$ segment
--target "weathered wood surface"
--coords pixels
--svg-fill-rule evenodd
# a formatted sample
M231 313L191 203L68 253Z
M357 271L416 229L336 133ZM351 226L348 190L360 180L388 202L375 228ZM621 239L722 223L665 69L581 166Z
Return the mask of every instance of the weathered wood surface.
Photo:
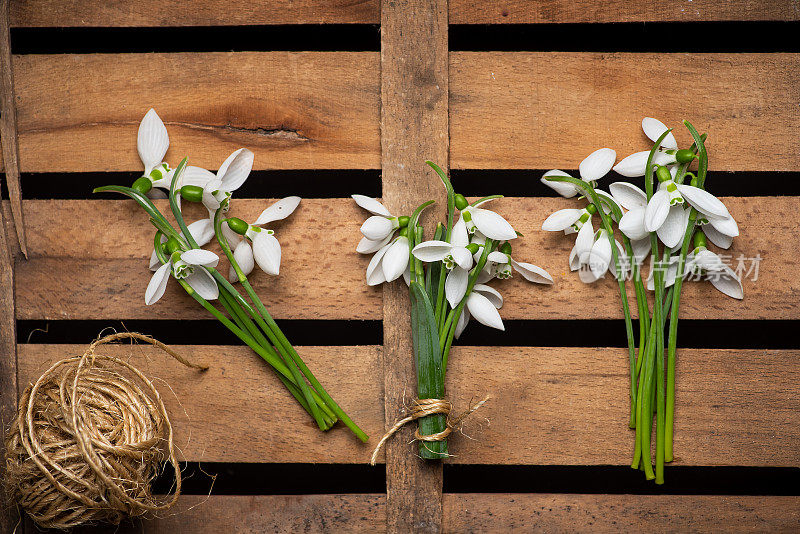
M32 200L24 202L29 234L30 260L17 264L18 319L204 319L209 316L175 284L169 284L165 297L154 306L145 306L143 296L150 274L146 265L152 248L152 230L144 214L132 201ZM292 217L273 226L283 248L281 275L275 279L257 270L251 279L276 317L298 319L381 319L382 290L365 286L364 275L369 258L354 252L360 237L358 229L367 214L350 199L305 199ZM800 319L798 300L800 282L793 274L799 266L792 244L796 239L800 197L723 198L740 225L741 235L725 253L732 268L736 268L739 256L760 259L756 281L754 272L744 277L745 300L737 301L723 295L706 282L687 282L681 305L681 317L695 319ZM492 206L526 236L515 241L513 256L546 268L556 280L553 286L532 285L517 277L494 284L506 298L501 315L507 319L605 319L622 317L616 285L611 278L586 286L568 268L568 256L575 237L541 230L541 222L556 209L581 206L577 199L535 198L504 198ZM251 221L271 200L236 199L232 213ZM194 205L187 213L187 221L202 216L202 210ZM749 259L743 263L748 270L754 264ZM708 183L713 192L713 172ZM406 291L400 281L397 292Z
M620 532L629 531L672 532L796 532L800 521L800 497L754 496L531 494L443 494L443 531L451 533L470 532L502 533L517 532ZM120 534L171 534L189 529L197 534L222 532L248 533L263 532L378 532L386 529L386 504L384 495L370 494L347 495L255 496L182 496L174 511L156 520L125 525L114 531ZM85 528L75 534L95 534L109 530L101 528Z
M385 425L380 346L356 347L300 347L299 351L326 388L372 439L363 446L343 427L321 435L307 415L284 390L267 365L245 346L175 346L176 351L193 361L208 363L212 368L204 374L184 368L152 348L108 347L107 353L127 357L149 375L156 377L176 430L176 439L185 459L193 461L366 463ZM450 440L456 456L446 461L465 464L602 465L628 465L634 436L627 427L628 403L627 355L624 349L454 346L447 375L447 393L458 411L477 397L489 395L493 398L463 424L464 436L455 432ZM676 465L800 466L800 427L796 407L800 401L799 350L762 350L678 349L675 446ZM59 358L84 352L84 345L19 345L19 383L25 386ZM413 459L416 445L397 438L397 447Z
M234 149L244 145L256 151L255 168L380 168L379 115L379 58L377 52L220 53L16 56L15 63L20 135L22 172L132 170L141 168L135 148L136 125L149 107L155 107L167 124L173 143L167 158L173 162L188 153L196 164L214 169ZM676 128L680 142L689 140L679 121L687 117L702 131L708 131L713 170L800 170L800 153L793 148L800 135L800 58L799 54L681 54L463 52L450 54L451 167L456 168L576 168L582 158L601 145L610 145L622 157L647 146L639 125L643 115L655 116ZM644 77L672 83L681 90L664 90L661 84L647 83ZM178 73L186 82L175 81Z
M0 4L0 137L2 137L2 155L3 169L5 173L4 180L9 194L12 211L12 217L18 230L17 237L22 254L27 256L27 249L25 235L25 228L21 202L22 194L21 190L17 127L17 118L14 88L14 76L10 42L9 19L9 0L3 0Z
M448 75L448 0L382 0L381 5L381 157L383 198L388 209L394 213L411 213L418 205L430 199L442 200L443 192L440 180L423 162L431 159L447 171L449 164ZM442 528L442 463L435 461L425 461L418 456L416 443L410 448L416 424L412 423L401 429L385 444L387 501L387 533L439 533ZM388 285L383 295L383 320L384 340L383 361L385 424L388 430L405 412L406 401L417 397L417 382L410 326L410 306L407 287L403 283Z
M255 168L379 168L379 67L377 53L242 52L238 53L192 53L152 54L15 56L22 171L137 170L143 168L136 152L136 133L140 120L151 106L158 112L168 128L171 144L166 159L174 165L187 154L193 164L215 170L233 150L245 146L255 151Z
M709 132L708 145L711 169L776 171L800 169L800 154L790 141L800 136L800 54L669 54L623 53L463 53L451 54L451 147L453 168L564 168L575 169L583 158L602 145L615 149L620 158L649 147L640 125L643 116L656 117L675 129L678 142L687 145L691 140L681 121L688 118L702 132ZM754 144L764 148L762 156L752 156ZM770 138L765 148L761 141Z
M192 3L192 9L185 9L185 4L178 0L129 2L121 0L26 0L13 3L12 24L25 27L70 26L202 26L229 25L359 23L380 23L380 0L327 0L273 1L256 4L246 0L204 0ZM712 0L694 0L690 2L675 0L647 3L634 0L617 0L606 2L594 0L541 2L534 0L509 0L490 2L475 0L453 0L449 3L450 23L457 24L616 22L751 20L796 20L800 17L796 3L789 0L775 0L756 2L749 0L731 0L724 2Z

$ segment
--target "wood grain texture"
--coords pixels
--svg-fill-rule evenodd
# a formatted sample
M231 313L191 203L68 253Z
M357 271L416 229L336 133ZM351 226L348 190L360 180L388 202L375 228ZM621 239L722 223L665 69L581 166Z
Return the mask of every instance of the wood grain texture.
M800 521L800 497L765 496L526 494L444 494L443 531L450 533L473 532L491 533L538 532L613 532L636 531L663 532L796 532ZM349 495L253 496L182 496L173 514L150 521L125 524L114 532L121 534L171 534L189 529L198 534L224 532L238 533L279 532L383 532L386 527L386 505L384 496L375 494ZM94 534L108 531L108 527L79 529L75 534Z
M606 145L616 150L620 158L649 147L640 126L643 116L656 117L675 128L678 141L687 146L691 139L680 121L687 118L702 132L709 132L708 146L712 169L778 171L800 169L800 154L793 146L800 132L800 54L665 54L627 53L458 53L451 54L451 162L452 168L513 168L526 169L576 168L582 159L596 149ZM763 148L763 155L751 157L754 142Z
M171 143L166 159L174 165L187 154L192 164L215 170L233 150L245 146L255 152L255 169L288 168L377 168L379 164L379 119L378 58L376 53L241 52L237 53L213 53L54 55L16 56L14 64L17 81L21 165L23 172L93 170L97 171L140 170L142 166L136 151L136 132L141 119L150 107L155 108L167 126Z
M286 392L270 370L250 349L240 346L175 346L176 351L193 361L208 363L212 368L205 373L187 370L149 348L111 347L107 353L123 356L155 378L169 409L183 457L189 461L366 463L385 423L380 346L356 347L298 347L301 355L337 401L373 439L363 446L343 427L322 435L305 413ZM634 434L627 428L628 405L627 354L624 349L455 346L446 378L448 397L459 411L476 398L489 394L493 399L463 424L463 434L451 435L452 450L457 452L448 462L465 464L596 465L629 465ZM800 427L796 407L800 399L800 351L790 350L678 349L675 444L676 465L800 466ZM19 383L25 386L59 358L84 352L83 345L19 345ZM398 440L410 458L415 458L407 440Z
M380 23L380 2L376 0L286 0L255 3L244 0L205 0L192 2L192 9L187 10L179 0L157 1L153 0L136 2L99 0L25 0L12 3L12 25L21 27L79 26L199 26L277 24ZM449 5L450 23L457 24L623 22L751 20L799 20L798 5L790 0L775 0L756 2L749 0L731 0L724 2L709 0L694 0L690 3L678 0L665 0L655 3L643 3L636 0L617 0L606 2L594 0L541 2L533 0L502 0L490 2L475 0L452 0Z
M702 21L799 20L800 12L797 3L790 0L753 1L749 0L729 0L722 2L711 0L661 0L657 2L642 2L635 0L613 0L606 2L595 0L559 0L544 2L537 0L500 0L489 2L478 0L451 0L450 5L450 20L452 24L588 23L682 21L689 22Z
M218 53L21 56L15 58L22 172L134 170L142 169L134 147L138 122L149 107L155 107L167 123L172 143L168 158L173 163L188 153L196 164L215 169L231 151L244 145L256 151L255 168L378 168L380 164L379 116L379 58L377 52ZM648 54L460 52L450 54L451 165L455 168L576 168L582 158L603 144L616 149L620 158L647 145L639 124L644 115L653 115L676 127L684 117L711 134L708 143L713 170L800 170L800 154L793 148L800 131L800 54ZM681 91L663 91L658 85L641 82L644 74L680 82ZM690 141L682 128L676 132L681 143ZM174 82L178 72L185 81Z
M22 207L22 194L21 190L16 107L14 88L14 75L12 65L9 24L9 0L1 0L0 5L0 136L2 140L3 169L5 173L5 181L11 203L12 215L21 252L27 257L27 248L25 236L25 225Z
M191 361L209 365L209 371L201 372L184 367L157 351L145 346L116 345L103 347L104 353L126 359L153 379L163 398L175 430L175 442L184 460L204 462L317 463L366 463L371 453L371 443L363 444L342 424L324 434L278 380L271 368L246 346L172 346L178 353ZM298 352L333 398L369 436L380 436L383 426L383 386L379 378L380 346L346 347L326 347L298 346ZM27 386L53 363L63 357L83 354L85 345L35 345L20 345L20 385Z
M152 240L151 230L143 212L130 201L56 201L34 200L24 201L31 260L17 264L17 318L22 319L203 319L209 316L173 283L164 298L154 306L144 306L143 294L150 276L147 266ZM365 286L364 274L369 257L354 252L365 213L349 199L305 200L291 218L274 226L283 248L282 269L277 279L256 271L251 280L275 317L298 319L381 319L382 290ZM800 212L800 197L723 198L740 225L741 234L726 254L733 269L740 258L761 258L756 281L753 272L744 279L745 300L739 302L718 292L709 282L685 283L680 317L692 319L800 319L800 310L797 306L800 283L793 274L799 267L792 245L799 230L795 214ZM542 221L556 209L582 206L579 200L555 198L510 198L494 201L494 208L526 236L515 241L513 257L547 268L556 283L551 286L532 285L518 277L492 283L506 298L501 314L506 319L606 319L622 317L616 284L609 278L589 286L581 283L576 274L568 270L567 259L575 237L540 230ZM252 220L271 200L235 200L232 213ZM87 231L85 224L87 213L96 221L109 221ZM187 214L187 221L203 215L196 205ZM403 295L407 290L400 281L393 290ZM708 184L713 192L713 171Z
M17 357L14 280L14 262L11 251L10 241L15 238L14 233L7 230L11 225L6 213L0 213L0 311L0 381L0 434L4 434L17 412L18 389L17 384ZM0 532L13 532L17 527L19 520L19 514L15 505L6 492L7 484L0 484ZM0 480L5 480L5 445L0 450Z
M381 156L383 195L386 206L395 213L409 213L428 199L443 199L443 190L439 178L423 162L431 159L447 171L449 146L448 97L448 0L382 0L381 5ZM411 423L397 432L385 445L387 493L387 533L439 533L442 527L442 464L438 461L427 461L419 458L417 444L412 442L416 424ZM385 287L383 309L384 341L383 355L385 428L392 427L404 410L406 401L417 397L417 383L410 327L410 306L407 287L401 283Z

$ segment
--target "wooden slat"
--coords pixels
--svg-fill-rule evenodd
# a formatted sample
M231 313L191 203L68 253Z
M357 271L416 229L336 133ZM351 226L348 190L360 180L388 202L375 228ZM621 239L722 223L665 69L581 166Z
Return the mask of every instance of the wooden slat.
M504 533L515 532L611 532L634 531L665 532L796 532L800 521L800 497L785 496L642 495L533 494L444 494L443 532L465 532ZM369 494L348 495L254 496L182 496L173 511L158 519L121 526L116 532L120 534L170 534L187 531L199 534L227 531L242 532L384 532L386 527L385 495ZM108 531L107 527L78 529L75 534L95 534Z
M603 145L616 149L619 158L649 147L640 125L643 116L653 116L676 128L676 137L685 147L691 140L680 121L688 118L701 132L709 132L708 144L712 170L800 170L800 153L792 147L800 133L800 54L672 54L606 53L462 53L451 54L451 151L453 168L561 168L574 169L585 156Z
M270 53L220 53L18 56L15 60L22 168L23 172L129 170L142 168L135 150L136 127L148 107L155 107L167 123L173 145L167 157L172 163L188 153L195 164L215 168L234 149L244 145L256 151L255 168L378 168L380 164L379 119L379 60L377 52ZM800 170L800 154L792 148L800 133L800 54L451 53L451 163L454 168L574 168L590 152L603 144L613 146L621 157L647 147L638 123L649 113L676 127L687 117L701 130L708 130L713 170ZM662 90L663 83L645 83L643 75L681 86L679 90ZM679 141L689 142L684 130L678 129Z
M255 4L246 0L204 0L192 3L192 9L185 9L185 4L178 0L129 2L123 1L90 1L28 0L13 3L12 20L13 26L32 27L69 26L191 26L289 24L362 23L376 24L380 22L380 2L376 0L354 2L343 0L281 0ZM488 3L477 0L452 0L449 7L451 24L623 22L751 20L798 20L798 7L790 0L775 0L760 2L748 0L733 0L722 2L711 0L694 0L690 3L678 0L644 3L634 0L617 0L606 2L594 0L542 2L533 0L509 0Z
M32 259L17 266L18 319L112 319L209 318L176 284L171 284L164 298L154 306L145 306L143 296L150 274L146 266L152 246L152 230L143 212L130 201L25 201ZM366 214L349 199L305 200L291 218L274 226L283 248L281 275L275 279L257 271L251 279L276 317L300 319L381 319L381 290L365 286L364 274L369 258L354 251L359 238L358 229ZM741 254L746 258L761 257L757 281L748 276L744 281L745 299L739 302L723 295L706 282L686 283L680 317L696 319L800 319L800 309L796 306L800 283L793 274L799 266L790 244L798 233L796 213L800 212L800 197L723 198L740 225L741 234L727 253L734 269ZM554 277L555 285L547 287L529 284L517 276L510 280L492 283L506 298L501 314L505 319L605 319L622 317L617 286L610 278L587 287L568 268L567 259L575 237L540 230L542 221L556 209L579 206L581 201L556 198L509 198L493 202L495 208L526 236L515 241L513 257L545 267ZM252 220L270 200L235 200L232 213ZM196 205L186 214L189 221L202 214ZM713 173L708 185L713 190Z
M448 0L382 0L381 5L381 155L383 195L387 207L395 213L410 213L419 205L432 198L442 201L443 193L439 178L423 163L431 159L448 170L449 146L448 94ZM385 446L387 494L387 533L398 534L410 532L437 534L442 530L442 463L436 460L426 461L419 457L417 444L413 442L415 423L400 429ZM383 366L385 425L390 428L404 415L407 401L417 397L417 378L410 327L410 306L407 287L403 284L394 284L385 289L383 307L384 355ZM441 208L437 207L434 212L442 214Z
M223 53L15 56L17 82L21 161L22 171L141 170L136 148L137 125L148 109L154 107L166 123L172 144L166 158L174 165L185 155L191 156L190 163L215 170L232 151L244 145L255 152L255 168L377 168L379 164L378 122L379 118L378 61L376 53L241 53Z
M682 21L688 22L705 21L798 20L800 13L796 3L790 0L775 0L756 2L749 0L729 0L722 2L711 0L663 0L656 2L642 2L635 0L613 0L605 2L597 0L559 0L544 2L537 0L505 0L497 2L483 2L479 0L452 0L450 4L450 19L453 24L550 23L592 23Z
M212 365L205 375L182 367L149 348L109 347L107 353L127 357L149 375L156 377L176 429L176 438L185 458L192 461L366 463L384 425L381 347L299 347L299 352L338 402L373 439L363 446L343 427L322 435L261 360L245 346L175 346L177 351L191 360ZM447 375L448 396L459 410L477 397L492 395L491 401L464 423L463 433L452 435L452 450L458 452L449 462L471 464L629 465L634 434L627 428L628 408L627 356L624 349L454 346ZM678 349L675 433L676 465L800 466L800 429L796 407L800 399L800 351L762 350ZM19 384L26 385L57 359L82 353L85 347L74 345L19 345ZM401 441L410 455L409 442Z

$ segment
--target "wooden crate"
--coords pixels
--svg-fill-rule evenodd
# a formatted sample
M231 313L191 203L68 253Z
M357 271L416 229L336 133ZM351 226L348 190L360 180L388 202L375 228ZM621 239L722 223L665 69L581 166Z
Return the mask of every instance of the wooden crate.
M711 133L712 171L800 172L800 55L792 53L733 53L449 52L448 24L799 20L796 1L571 1L373 0L283 0L258 4L249 0L153 1L128 2L31 0L11 3L10 26L59 27L189 26L303 24L381 24L381 52L223 52L20 55L11 57L15 93L3 97L5 166L10 178L14 173L131 171L140 169L134 142L138 120L153 106L169 126L171 161L190 153L194 164L212 169L236 147L252 148L257 169L382 169L383 200L398 211L442 194L440 183L421 163L430 158L453 169L569 169L599 145L611 144L621 155L641 149L638 123L647 114L676 126L683 117ZM194 462L240 462L366 464L373 446L414 386L404 287L367 288L362 277L368 259L355 253L361 214L343 189L337 199L308 199L280 232L285 254L279 282L257 274L253 283L277 319L383 320L383 346L303 347L301 353L345 410L374 438L363 447L342 427L321 435L264 365L243 346L176 346L185 357L213 364L204 376L165 363L145 348L141 365L167 382L179 397L167 396L184 459ZM800 525L800 497L788 496L442 493L442 464L424 464L411 453L408 428L389 444L385 457L387 494L183 496L179 513L130 528L135 532L431 531L797 530ZM15 338L15 320L157 320L206 318L173 284L160 304L147 308L141 298L149 276L144 264L153 242L146 218L128 201L82 200L23 200L29 258L21 258L8 202L4 203L5 241L13 259L3 256L0 331L0 381L3 422L8 422L20 390L61 354L82 351L80 346L29 344ZM490 363L486 347L456 346L447 378L448 394L458 407L487 392L492 398L465 436L453 436L451 464L590 466L628 464L633 438L627 430L627 357L623 349L528 347L498 347ZM800 466L798 350L682 349L679 357L675 449L681 466ZM725 198L743 231L730 253L763 258L758 282L745 281L745 300L739 303L696 283L687 287L681 313L685 318L799 320L800 283L794 273L800 196ZM611 280L588 287L564 270L568 241L538 230L548 213L576 202L558 198L522 197L500 200L497 207L526 235L517 252L552 272L557 283L549 289L531 288L515 278L504 286L504 319L533 321L547 319L595 320L621 318ZM690 80L678 90L664 90L647 79L658 75ZM236 212L252 216L265 205L265 199L237 200ZM0 528L10 532L17 520L6 508ZM8 18L4 18L4 61L8 80ZM98 228L85 226L90 221L110 221Z

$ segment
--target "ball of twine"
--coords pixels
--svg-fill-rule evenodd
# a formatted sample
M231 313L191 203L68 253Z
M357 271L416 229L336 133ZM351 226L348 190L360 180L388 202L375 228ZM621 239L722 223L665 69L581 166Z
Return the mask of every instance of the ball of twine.
M175 503L181 491L181 475L173 443L173 432L165 406L153 383L132 365L120 359L94 353L97 346L122 339L134 339L148 343L166 352L186 366L205 369L189 362L155 339L136 333L116 333L93 342L82 356L65 358L54 364L22 395L15 421L6 438L7 483L11 493L22 508L42 527L65 529L88 523L105 522L117 524L123 519L167 509ZM175 490L171 496L159 498L151 493L151 483L166 458L173 465L175 472Z

